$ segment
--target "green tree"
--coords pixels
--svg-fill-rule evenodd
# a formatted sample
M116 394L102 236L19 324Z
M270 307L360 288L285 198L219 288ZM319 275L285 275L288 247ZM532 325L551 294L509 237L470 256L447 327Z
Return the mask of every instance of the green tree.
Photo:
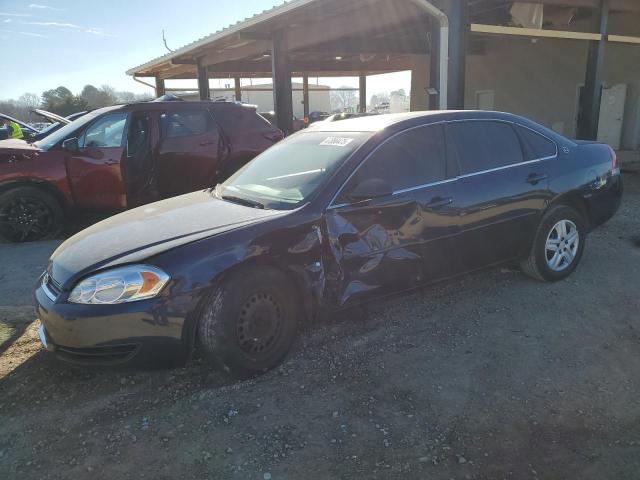
M67 116L87 109L88 105L87 101L82 97L73 95L71 91L63 86L58 87L58 88L45 91L42 95L42 99L43 109L44 109L62 116Z

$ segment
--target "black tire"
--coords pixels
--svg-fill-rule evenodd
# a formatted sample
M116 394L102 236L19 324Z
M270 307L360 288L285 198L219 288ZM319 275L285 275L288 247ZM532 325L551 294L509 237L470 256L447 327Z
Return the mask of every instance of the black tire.
M247 377L263 373L279 365L287 355L295 339L301 310L295 289L285 274L274 268L260 266L238 272L227 280L212 293L209 300L202 313L198 326L198 339L208 357L236 376Z
M576 268L580 261L584 251L587 232L587 225L584 218L573 208L563 205L557 205L551 207L544 215L538 227L528 258L520 264L523 272L529 276L538 280L552 282L561 280L569 276ZM557 230L552 233L552 229L562 221L567 221L575 225L578 235L578 243L570 262L566 259L562 259L560 264L554 269L548 264L554 260L555 253L547 250L547 240L550 238L554 244L557 240L559 248L564 248L569 254L573 249L569 245L556 238Z
M64 213L60 204L54 196L43 189L36 187L17 187L4 192L0 196L0 239L10 242L26 242L53 238L60 232L64 219Z

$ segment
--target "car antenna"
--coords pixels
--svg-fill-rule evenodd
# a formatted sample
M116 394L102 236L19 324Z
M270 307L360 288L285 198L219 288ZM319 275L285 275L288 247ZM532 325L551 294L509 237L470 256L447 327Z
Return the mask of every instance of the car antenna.
M162 29L162 39L165 47L169 52L173 52L173 50L168 47L164 29Z

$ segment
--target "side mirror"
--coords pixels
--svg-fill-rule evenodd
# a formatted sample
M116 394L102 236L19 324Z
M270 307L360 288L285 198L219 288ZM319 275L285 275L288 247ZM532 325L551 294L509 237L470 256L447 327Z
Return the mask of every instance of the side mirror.
M382 179L376 178L372 178L359 183L349 195L349 198L355 201L360 201L384 197L389 196L393 194L393 188L389 183Z
M69 151L75 152L79 151L79 147L78 138L75 137L64 140L62 144L62 148Z

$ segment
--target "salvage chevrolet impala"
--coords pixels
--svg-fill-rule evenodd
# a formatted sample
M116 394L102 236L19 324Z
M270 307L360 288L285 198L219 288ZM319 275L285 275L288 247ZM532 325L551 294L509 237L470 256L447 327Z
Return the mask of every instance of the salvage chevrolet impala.
M370 299L508 261L519 261L527 274L541 280L560 281L572 273L582 257L588 233L616 213L622 197L622 180L614 151L605 144L569 140L523 117L495 112L424 112L321 123L294 135L263 153L219 186L145 206L114 216L70 238L54 253L36 291L42 344L63 358L78 362L111 363L131 361L172 362L186 359L198 344L215 362L240 375L258 374L278 365L288 353L300 326L320 313L345 308Z

